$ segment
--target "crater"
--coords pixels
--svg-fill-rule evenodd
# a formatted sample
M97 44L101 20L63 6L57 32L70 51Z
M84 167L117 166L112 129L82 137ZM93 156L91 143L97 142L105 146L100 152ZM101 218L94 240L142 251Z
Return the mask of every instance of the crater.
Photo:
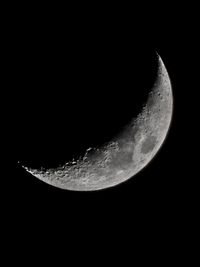
M157 140L155 136L148 136L144 142L143 143L141 149L141 153L146 154L147 154L153 150L156 144Z

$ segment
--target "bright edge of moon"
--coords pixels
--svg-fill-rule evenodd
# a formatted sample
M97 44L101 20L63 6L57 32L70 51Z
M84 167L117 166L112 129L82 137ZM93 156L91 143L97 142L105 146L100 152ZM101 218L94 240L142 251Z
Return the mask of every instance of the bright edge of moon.
M89 148L85 151L85 155L76 160L70 161L60 167L56 168L46 169L42 168L38 170L22 166L30 173L41 180L53 186L63 189L78 191L93 191L108 188L119 184L129 179L134 176L147 166L157 153L162 145L167 135L171 122L173 110L173 99L171 82L168 73L162 60L157 53L158 61L158 68L157 77L153 87L149 93L148 99L141 112L137 117L132 119L129 123L120 133L107 143L100 148Z

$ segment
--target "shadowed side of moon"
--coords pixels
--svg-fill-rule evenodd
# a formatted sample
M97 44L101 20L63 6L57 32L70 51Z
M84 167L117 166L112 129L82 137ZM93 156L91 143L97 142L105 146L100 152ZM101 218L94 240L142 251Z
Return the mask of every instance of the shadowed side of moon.
M29 87L29 92L27 97L19 109L20 124L18 128L18 139L16 143L18 144L20 153L19 159L22 164L31 168L55 168L84 155L86 150L90 147L97 148L108 142L116 135L120 132L122 128L141 112L142 107L148 98L149 88L152 88L157 72L157 61L154 54L150 52L138 56L137 52L127 53L125 49L120 53L118 48L111 45L101 49L97 45L80 51L80 47L72 50L71 59L67 61L65 68L59 60L53 59L47 54L37 59L36 54L30 59L35 62L32 68L26 75L26 79L23 81L24 85ZM38 67L38 62L42 62Z
M165 140L170 124L172 115L173 101L171 85L167 71L160 57L157 56L158 65L157 74L154 84L148 94L147 101L142 105L141 110L137 116L130 119L128 123L121 128L121 131L117 132L115 136L101 146L87 149L84 156L72 161L66 162L61 168L52 168L39 170L31 168L25 168L31 173L38 178L52 185L65 189L81 191L97 190L113 186L125 181L133 176L143 169L152 159L156 154Z

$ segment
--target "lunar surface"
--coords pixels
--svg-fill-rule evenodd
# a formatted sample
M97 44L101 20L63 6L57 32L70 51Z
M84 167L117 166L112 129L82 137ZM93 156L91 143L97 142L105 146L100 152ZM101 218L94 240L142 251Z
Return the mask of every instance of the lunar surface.
M165 139L170 126L173 108L173 100L171 84L167 71L159 55L158 56L158 68L157 77L153 87L149 92L148 100L144 105L139 115L131 120L128 125L124 127L120 133L107 143L100 148L90 147L86 150L84 156L72 161L68 162L61 167L46 169L34 169L24 166L23 167L30 173L41 180L56 187L69 190L82 191L87 191L98 190L114 186L123 182L134 176L144 168L154 157L162 145Z

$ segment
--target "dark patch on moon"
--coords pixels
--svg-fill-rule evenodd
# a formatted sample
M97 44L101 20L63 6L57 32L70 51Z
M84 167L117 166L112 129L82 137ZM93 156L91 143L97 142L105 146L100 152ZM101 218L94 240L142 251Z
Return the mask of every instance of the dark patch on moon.
M157 97L151 92L149 95L149 97L147 103L147 107L150 108L154 106L157 101Z
M152 151L156 144L156 137L154 136L148 136L144 142L143 143L141 148L141 152L144 154L146 154Z
M128 165L129 167L131 163L132 165L133 159L132 161L133 151L129 152L125 151L119 151L117 155L113 157L111 162L110 165L111 169L120 169L122 170L127 168Z

